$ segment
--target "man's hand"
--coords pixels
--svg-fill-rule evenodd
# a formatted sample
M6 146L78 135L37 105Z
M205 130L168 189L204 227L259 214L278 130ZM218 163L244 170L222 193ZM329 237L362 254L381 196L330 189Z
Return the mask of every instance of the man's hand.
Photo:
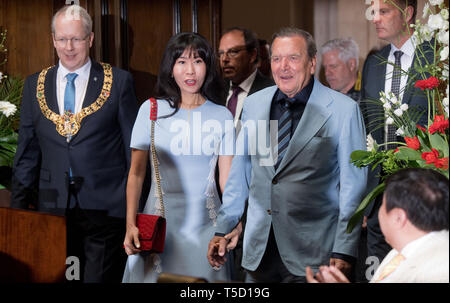
M315 276L312 270L309 266L307 267L306 268L306 278L308 283L349 283L349 281L341 271L334 266L320 266L319 271Z
M344 274L348 277L351 271L352 265L349 263L341 259L334 258L330 258L330 266L334 266Z
M236 246L238 242L240 235L242 232L242 224L240 221L235 228L228 234L223 237L228 241L229 241L226 248L227 250L228 251L233 250Z
M226 248L228 241L228 240L224 238L226 237L214 236L209 243L207 257L209 262L211 266L215 267L219 267L223 265L227 260L225 256Z

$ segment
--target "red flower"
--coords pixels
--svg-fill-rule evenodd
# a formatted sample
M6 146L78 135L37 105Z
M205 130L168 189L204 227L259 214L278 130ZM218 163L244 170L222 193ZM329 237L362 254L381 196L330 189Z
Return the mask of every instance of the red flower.
M427 133L427 130L423 127L421 125L417 124L416 127L422 131L423 133Z
M412 149L417 150L420 148L420 142L417 137L416 135L414 138L405 137L405 140L407 144L407 147Z
M444 115L436 115L435 118L434 122L429 128L430 133L432 134L438 131L441 133L445 133L445 131L448 127L449 129L449 123L448 119L445 119Z
M446 158L438 159L434 162L435 167L438 168L444 169L448 169L448 165L449 159L447 156Z
M419 88L423 90L426 89L432 89L439 86L439 80L435 77L431 77L429 78L424 80L420 80L416 81L415 86L417 88Z
M421 156L423 160L427 161L426 162L426 164L431 164L435 163L439 156L439 152L436 149L432 148L432 152L423 152Z

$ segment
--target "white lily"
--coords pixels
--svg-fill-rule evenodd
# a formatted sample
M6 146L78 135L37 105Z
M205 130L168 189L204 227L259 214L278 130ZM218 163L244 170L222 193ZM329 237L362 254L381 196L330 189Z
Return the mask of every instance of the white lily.
M376 151L375 148L375 144L377 144L376 139L375 141L370 133L367 137L366 141L367 143L367 151Z
M6 116L7 117L11 116L12 115L17 111L17 107L13 104L7 101L0 101L0 112Z
M439 6L440 5L443 3L443 0L430 0L430 2L429 0L430 4L434 6L437 5Z
M428 19L428 25L431 30L439 30L445 27L444 26L445 21L441 15L439 14L433 14L435 15L430 15Z
M396 135L399 136L403 136L405 133L403 129L402 128L398 128L396 131Z
M446 61L449 56L449 46L447 46L443 48L440 53L440 57L441 61Z
M394 114L399 117L401 117L403 114L403 110L401 108L397 108L399 109L394 110Z

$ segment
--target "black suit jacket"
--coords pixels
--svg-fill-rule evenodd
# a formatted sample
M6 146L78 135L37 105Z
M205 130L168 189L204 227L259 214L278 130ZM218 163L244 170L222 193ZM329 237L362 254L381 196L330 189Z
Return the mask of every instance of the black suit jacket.
M362 79L361 99L362 99L361 107L365 120L367 129L367 133L371 133L373 138L379 143L384 143L384 124L381 126L384 120L384 108L381 106L366 101L370 99L380 99L379 93L385 90L386 68L386 62L390 53L391 45L389 44L378 52L368 57L364 65ZM408 85L404 91L402 102L410 107L416 107L417 109L427 111L428 105L427 96L418 88L414 88L414 84L416 80L421 79L417 73L411 71L407 80ZM427 124L427 112L416 122L422 125ZM427 60L432 59L432 55L428 52L429 48L426 44L422 45L426 52ZM418 58L415 54L411 68L412 69Z
M256 75L251 87L247 96L249 96L254 93L267 87L275 85L274 81L271 79L265 76L258 70L257 69ZM227 100L228 93L230 88L230 81L225 81L225 100ZM242 114L242 110L239 115L239 119Z
M367 101L381 98L379 93L385 90L385 85L387 60L392 46L389 44L378 52L368 57L365 62L362 75L361 100L360 106L365 120L367 134L371 134L374 139L380 144L385 142L384 109L381 105L372 103ZM416 80L420 79L419 75L411 70L419 58L415 54L411 67L407 83L409 84L405 89L403 94L402 103L408 104L410 108L415 107L419 110L424 110L425 114L421 116L417 123L423 125L427 125L427 115L428 103L426 95L418 88L414 88L414 84ZM368 185L366 195L379 184L380 165L375 171L369 170ZM430 48L426 43L421 46L425 50L427 59L432 60L432 53L429 52ZM380 206L374 207L374 202L365 210L365 215L369 216L374 213L373 210ZM382 195L378 197L380 203Z
M109 216L124 217L126 210L126 200L125 191L130 160L130 142L132 129L138 109L133 80L130 73L113 67L113 81L110 96L101 109L83 119L78 133L72 137L70 143L56 131L55 124L42 114L36 96L36 86L39 72L27 78L24 86L18 144L14 162L12 186L12 207L26 208L31 199L29 195L35 185L38 184L38 210L53 213L64 214L68 199L68 174L71 167L73 176L81 177L81 185L78 196L81 209L105 210ZM88 106L97 99L101 91L104 77L103 67L93 60L83 107ZM48 71L45 81L45 95L48 107L54 112L59 114L56 93L56 77L58 65Z

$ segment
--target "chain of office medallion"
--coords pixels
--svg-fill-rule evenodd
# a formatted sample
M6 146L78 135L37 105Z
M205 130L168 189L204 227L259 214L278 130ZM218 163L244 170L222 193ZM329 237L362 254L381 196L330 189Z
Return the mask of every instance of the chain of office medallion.
M37 85L37 91L36 96L41 110L44 116L55 124L57 132L65 137L73 136L78 132L81 126L81 122L85 117L94 113L100 109L108 99L110 94L113 80L112 69L110 65L106 63L101 63L104 71L104 78L102 90L97 100L87 107L82 108L80 112L70 116L69 120L70 128L70 132L66 127L68 123L66 119L69 117L63 115L59 115L49 109L45 97L45 78L48 71L52 66L42 70L38 78Z

